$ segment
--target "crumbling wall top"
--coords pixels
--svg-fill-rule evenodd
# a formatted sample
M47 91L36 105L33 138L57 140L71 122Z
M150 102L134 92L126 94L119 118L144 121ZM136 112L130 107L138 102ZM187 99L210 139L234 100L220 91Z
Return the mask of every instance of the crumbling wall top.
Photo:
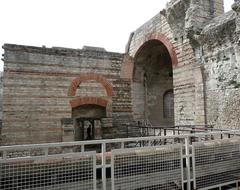
M203 29L202 31L199 40L200 38L201 43L214 43L220 41L218 40L223 40L227 38L231 40L230 38L232 38L235 30L236 28L236 24L235 22L236 18L236 14L234 11L230 11L225 14L215 18L208 23Z
M29 46L12 44L4 44L2 48L6 51L6 50L11 51L18 51L32 53L36 53L53 55L68 56L77 57L79 56L97 58L103 58L106 56L110 58L111 57L120 58L124 57L122 53L111 52L107 52L104 48L100 48L94 47L84 46L83 49L73 49L69 48L57 47L48 48L44 46L42 47Z
M177 38L186 35L191 38L194 38L194 35L199 35L209 20L210 20L224 13L223 4L223 0L214 0L210 1L202 0L172 0L167 4L166 11L166 17L176 39Z

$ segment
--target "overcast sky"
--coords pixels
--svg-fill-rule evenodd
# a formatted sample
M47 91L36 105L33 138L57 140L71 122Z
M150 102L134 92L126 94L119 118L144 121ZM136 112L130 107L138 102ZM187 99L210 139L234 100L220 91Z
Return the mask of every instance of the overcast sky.
M0 43L1 47L5 43L9 43L25 45L40 46L44 45L48 47L56 46L74 48L81 48L85 45L103 47L109 51L123 52L130 33L152 17L165 7L165 5L168 0L0 0L0 17L1 21L0 30ZM229 11L234 0L225 0L225 11ZM0 61L0 70L2 70L2 61ZM3 51L1 48L0 52L2 55Z

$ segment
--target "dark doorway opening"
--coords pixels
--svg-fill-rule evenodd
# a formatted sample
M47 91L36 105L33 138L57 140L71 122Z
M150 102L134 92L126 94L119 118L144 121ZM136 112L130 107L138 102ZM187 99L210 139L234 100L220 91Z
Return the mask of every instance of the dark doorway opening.
M106 117L106 108L98 105L90 104L86 104L88 105L83 105L72 109L72 117L74 120L75 135L75 139L76 141L89 140L97 140L102 138L102 134L101 130L102 126L102 122L101 119Z
M76 141L87 140L98 140L102 138L101 131L101 125L102 127L101 119L97 118L78 118L76 119L75 128L75 139Z

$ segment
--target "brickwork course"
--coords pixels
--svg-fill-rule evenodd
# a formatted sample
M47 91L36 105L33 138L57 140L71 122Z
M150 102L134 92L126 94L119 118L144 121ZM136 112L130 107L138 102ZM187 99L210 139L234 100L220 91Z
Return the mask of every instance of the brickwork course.
M203 0L172 0L155 16L132 33L126 46L126 53L107 52L104 48L85 47L81 49L36 47L8 44L3 44L4 54L4 67L3 84L1 144L22 144L69 141L76 140L76 128L83 125L83 119L97 123L96 118L101 124L101 138L108 138L122 137L126 133L124 125L147 119L155 126L192 125L212 125L216 128L226 128L239 129L240 123L240 37L240 0L235 0L231 11L224 13L223 0L213 0L209 1Z

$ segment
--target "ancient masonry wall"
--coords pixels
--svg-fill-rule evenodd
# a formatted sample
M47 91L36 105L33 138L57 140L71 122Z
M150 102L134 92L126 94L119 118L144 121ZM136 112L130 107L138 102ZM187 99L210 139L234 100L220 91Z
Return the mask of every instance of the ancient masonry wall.
M113 134L107 138L113 138L124 133L124 128L120 125L142 118L137 117L142 108L137 106L143 98L139 88L132 88L132 79L134 67L134 58L143 44L151 40L158 40L164 44L168 50L172 60L174 97L175 125L187 125L212 124L220 128L239 128L240 103L239 99L240 85L240 51L239 47L240 25L239 19L240 1L235 0L234 10L223 15L223 0L206 1L202 0L171 0L166 8L131 34L125 54L107 52L103 49L87 47L81 50L61 48L44 48L4 44L5 52L4 56L3 107L3 120L2 137L5 144L41 143L62 141L61 118L72 118L72 106L92 102L101 105L105 105L109 102L107 109L108 117L113 119L113 128L107 128L108 134ZM69 88L71 84L75 85L74 79L83 75L88 78L90 74L97 80L83 81L73 96L69 95ZM72 102L70 107L69 101L80 96L85 97ZM108 91L109 85L113 88L113 93L109 96ZM103 78L110 83L100 84ZM107 126L110 120L105 120Z
M3 97L3 72L0 72L0 141L1 143L1 138L2 124L2 111Z
M239 129L240 119L240 59L239 36L239 32L236 31L236 25L238 24L236 18L236 12L231 11L215 19L204 28L201 34L200 39L202 46L202 61L203 65L205 86L206 102L206 111L207 123L213 125L218 128L226 128Z
M145 41L153 39L158 39L158 35L162 34L167 37L174 47L174 51L176 52L178 62L176 67L173 64L173 83L174 87L175 121L175 125L190 124L195 124L195 118L193 108L195 108L195 91L193 74L192 69L192 65L194 61L193 52L188 40L186 39L174 39L171 29L167 21L165 16L160 13L153 18L141 27L135 31L130 44L129 53L133 58L137 51ZM138 99L133 97L133 101L137 101L132 105L137 105ZM133 111L137 112L138 107L133 107ZM137 90L133 90L132 95L137 94Z
M124 56L123 54L107 52L103 50L87 48L79 50L60 48L44 48L14 45L7 44L3 47L5 51L4 58L4 63L3 121L2 136L4 144L20 144L31 143L58 142L62 141L62 137L61 118L71 118L72 110L69 101L74 97L69 97L68 93L71 82L77 77L89 73L104 76L113 87L113 93L110 117L113 117L113 126L115 126L124 119L130 118L131 113L130 88L129 81L120 79L120 69ZM106 98L106 91L99 82L90 80L82 83L77 91L76 96L90 96Z
M149 40L157 39L163 42L170 41L172 48L168 48L170 55L176 54L176 61L172 55L173 69L174 103L175 117L175 125L198 125L211 124L211 122L207 122L206 109L210 109L206 105L207 98L205 93L204 72L199 60L199 54L202 50L198 44L198 40L194 38L200 34L202 29L212 19L224 13L223 4L223 0L207 1L202 0L196 1L172 0L167 5L166 10L163 10L153 18L138 29L131 35L127 50L132 57L134 58L137 52L141 47L143 43ZM138 90L132 89L133 103L133 112L135 113L137 109L134 105L137 105L139 100L143 98L136 95ZM209 106L212 102L208 102ZM134 98L135 96L139 98Z
M2 122L1 124L2 120L2 109L3 97L2 99L3 93L3 72L0 72L0 128L1 130Z

